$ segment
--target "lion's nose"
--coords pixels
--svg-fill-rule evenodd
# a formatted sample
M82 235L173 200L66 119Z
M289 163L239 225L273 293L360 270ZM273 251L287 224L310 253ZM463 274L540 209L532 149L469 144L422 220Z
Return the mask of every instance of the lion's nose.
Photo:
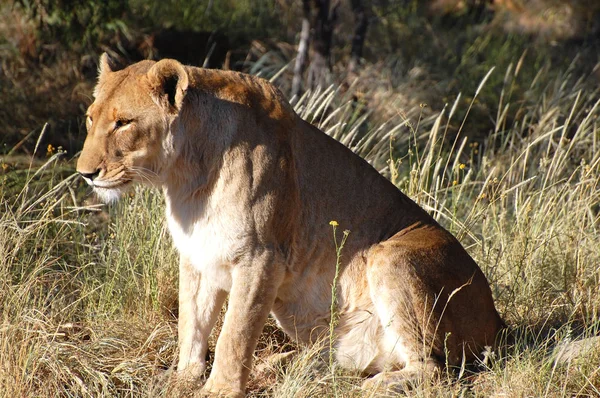
M92 184L93 180L100 174L100 169L97 169L96 171L89 173L79 171L79 174L85 179L88 184Z

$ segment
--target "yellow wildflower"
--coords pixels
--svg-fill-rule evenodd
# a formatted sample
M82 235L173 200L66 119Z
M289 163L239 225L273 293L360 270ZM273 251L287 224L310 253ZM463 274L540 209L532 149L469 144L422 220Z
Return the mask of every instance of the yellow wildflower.
M333 220L329 222L329 226L330 225L335 227L339 225L337 221Z
M55 146L54 148L52 144L48 144L47 149L47 156L51 156L53 155L55 151Z
M459 169L461 170L465 169L466 165L462 163L459 165Z

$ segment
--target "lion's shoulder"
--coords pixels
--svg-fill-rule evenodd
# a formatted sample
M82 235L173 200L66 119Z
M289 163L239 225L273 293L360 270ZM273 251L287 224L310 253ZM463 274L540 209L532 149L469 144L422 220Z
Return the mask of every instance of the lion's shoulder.
M267 117L282 121L286 120L300 122L293 109L281 91L267 80L256 76L233 71L227 71L190 67L186 67L190 78L190 89L200 93L206 93L217 98L231 103L235 103L257 111L257 117Z

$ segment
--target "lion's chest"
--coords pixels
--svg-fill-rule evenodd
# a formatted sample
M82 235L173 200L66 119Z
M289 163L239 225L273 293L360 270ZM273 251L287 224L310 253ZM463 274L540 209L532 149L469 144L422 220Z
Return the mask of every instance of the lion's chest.
M181 209L173 210L167 203L167 222L175 246L181 255L187 259L195 269L222 289L228 291L230 290L232 281L232 272L231 265L234 257L239 248L241 240L235 232L240 230L235 225L235 221L215 213L196 209Z

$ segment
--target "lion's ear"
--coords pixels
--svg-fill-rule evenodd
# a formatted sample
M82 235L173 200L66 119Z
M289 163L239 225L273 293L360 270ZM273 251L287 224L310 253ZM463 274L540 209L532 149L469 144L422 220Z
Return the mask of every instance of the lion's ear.
M108 55L109 54L105 52L100 56L98 69L99 73L99 78L101 79L103 75L123 69L123 67L113 58Z
M112 58L105 52L99 57L98 70L98 83L94 90L93 96L97 97L100 84L105 80L109 73L118 71L123 68Z
M151 88L153 99L160 105L164 107L167 112L172 113L178 113L181 108L189 83L188 75L183 65L177 61L170 59L165 59L158 62L149 70L147 74Z

